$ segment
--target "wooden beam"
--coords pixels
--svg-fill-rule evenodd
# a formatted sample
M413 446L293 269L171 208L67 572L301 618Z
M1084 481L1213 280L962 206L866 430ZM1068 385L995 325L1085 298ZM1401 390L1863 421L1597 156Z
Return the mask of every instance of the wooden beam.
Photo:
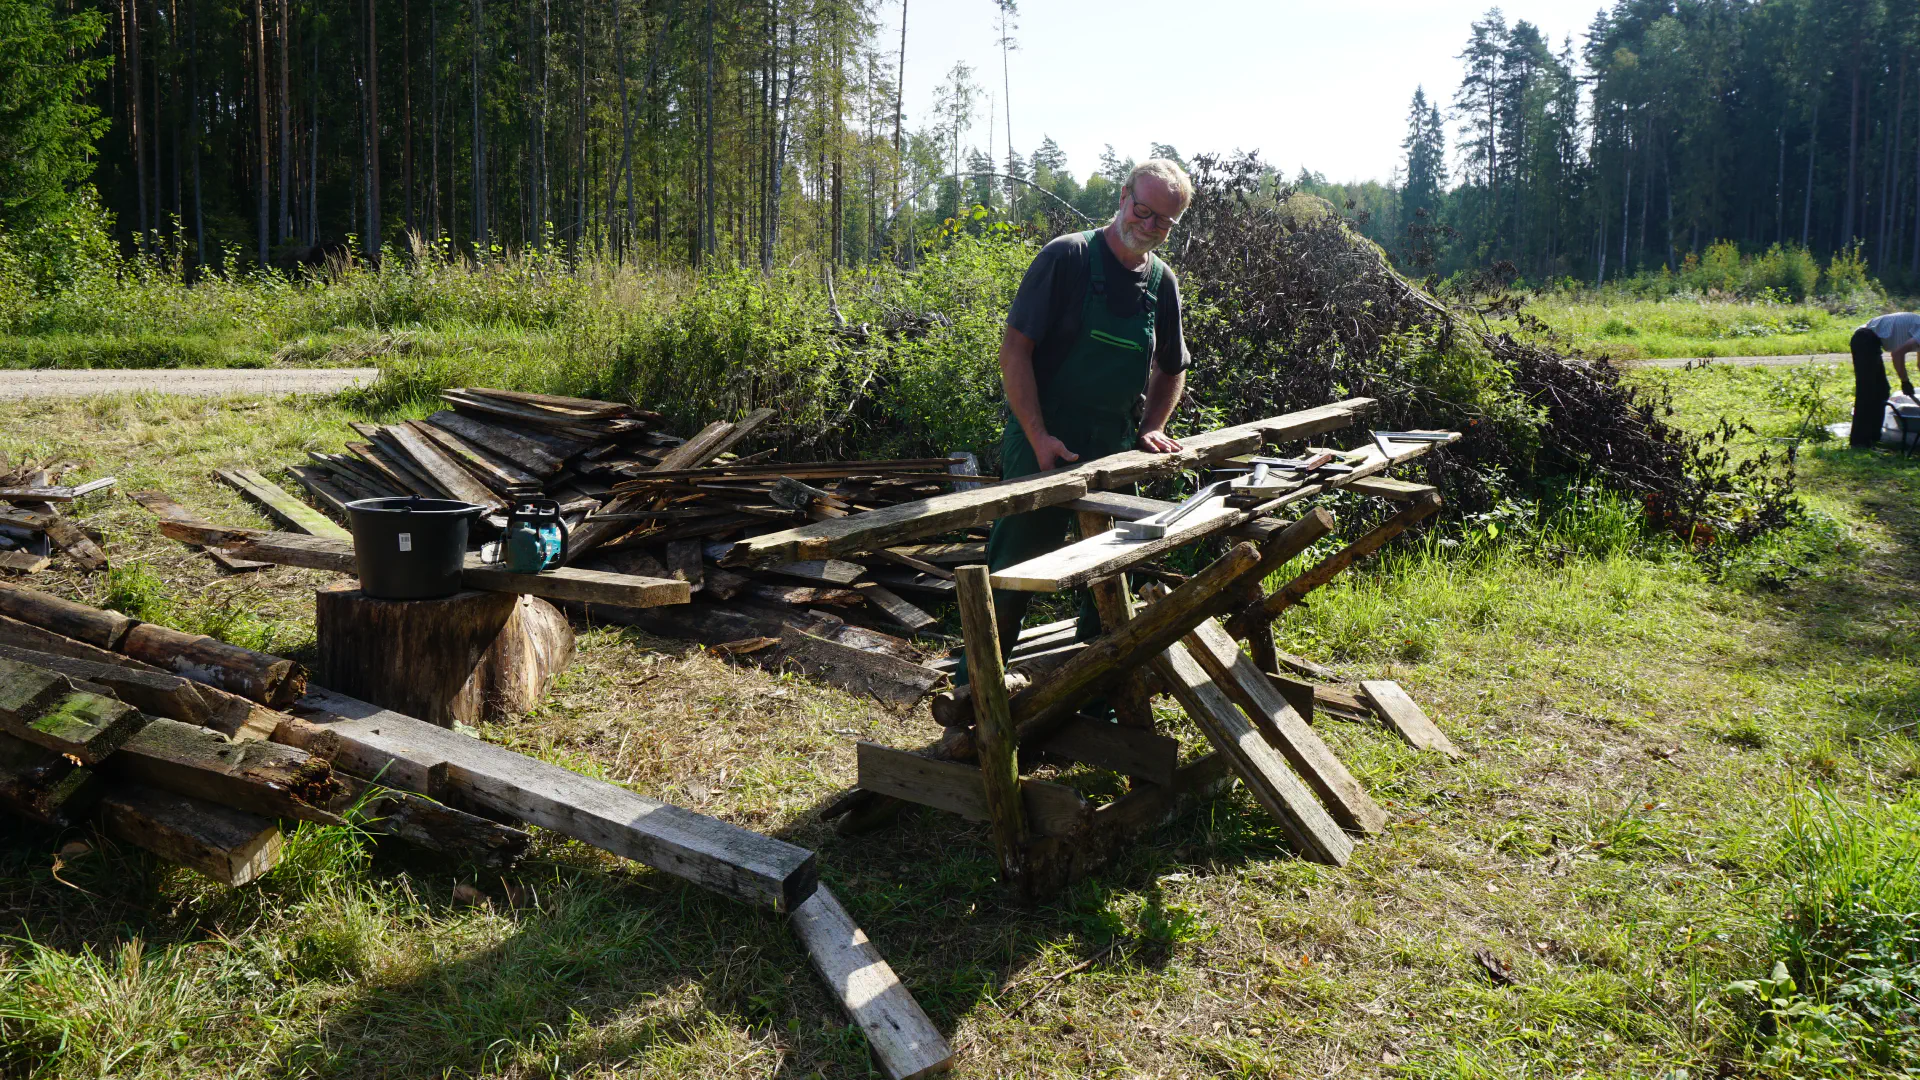
M16 712L0 711L0 727L15 737L61 754L82 766L97 766L144 726L143 714L123 702L84 690L70 689L41 706ZM48 672L40 672L58 685L67 683L65 679ZM39 671L7 660L7 667Z
M188 521L197 520L193 515L164 492L156 490L128 492L128 497L162 520ZM231 571L244 571L264 568L273 564L261 561L239 559L215 548L199 548L206 551L215 562Z
M1341 827L1354 834L1377 834L1385 828L1386 814L1352 776L1345 766L1215 620L1202 622L1185 640L1187 651L1254 723L1271 747L1280 753L1319 798Z
M144 728L127 740L105 763L105 771L111 775L268 816L335 824L341 819L326 809L339 791L327 761L297 748L270 742L232 742L214 731L162 718L151 718Z
M1465 757L1397 683L1389 680L1364 680L1360 683L1363 698L1371 704L1387 726L1413 746L1445 754L1449 758L1459 759Z
M297 532L351 542L351 533L325 515L306 505L253 469L216 470L219 478L263 506L269 514Z
M1297 439L1347 426L1374 402L1363 398L1223 429L1183 440L1184 450L1170 455L1136 451L1113 455L1074 466L848 516L741 541L720 561L725 565L758 567L800 559L822 558L885 547L924 536L987 523L1000 517L1068 502L1096 490L1172 473L1257 449L1266 442Z
M990 822L992 817L981 771L972 764L928 757L861 740L855 748L860 789L951 812L971 821ZM1019 781L1026 822L1034 835L1070 837L1078 834L1087 824L1090 807L1072 787L1028 778Z
M13 661L49 672L104 685L123 701L146 713L204 725L211 711L194 682L178 676L146 670L145 666L131 667L66 656L0 643L0 660ZM0 641L8 635L0 627ZM5 704L0 702L0 712L4 712Z
M440 803L418 794L382 786L336 770L333 775L342 785L341 793L328 808L344 816L357 805L357 823L371 832L397 837L417 846L498 868L517 863L531 845L532 836L524 830L506 825Z
M467 555L461 584L468 588L564 600L640 608L687 602L691 596L690 586L681 580L648 578L565 567L534 574L514 574L499 564L483 562L478 554ZM356 575L357 571L352 544L311 536L220 526L202 522L160 521L161 532L175 539L211 546L270 562Z
M1319 802L1259 732L1210 679L1182 645L1174 643L1153 663L1185 710L1282 827L1297 852L1310 861L1343 866L1351 856L1352 843Z
M60 753L0 733L0 805L33 820L56 825L69 825L98 797L102 786L98 772L77 765Z
M73 522L56 512L51 515L44 531L47 538L60 548L84 570L91 572L107 569L110 563L105 552Z
M538 490L542 484L542 477L480 447L469 443L453 432L422 421L407 421L407 426L437 446L490 490L504 498L512 490Z
M853 1023L865 1033L877 1061L889 1080L917 1080L952 1068L954 1052L886 962L827 887L821 886L791 915L791 926L807 951L814 970L834 994Z
M856 562L834 559L793 561L763 568L771 572L808 581L832 585L847 585L856 581L867 572L866 567Z
M193 870L225 886L241 886L258 878L279 863L284 841L276 821L238 809L139 784L123 784L102 796L98 813L109 835Z
M1347 489L1355 493L1379 497L1398 502L1412 502L1424 496L1437 493L1437 489L1429 485L1413 483L1376 475L1361 478L1347 485Z
M1023 807L1015 738L995 616L989 571L983 565L968 565L956 571L956 588L964 638L970 646L969 683L973 689L975 736L982 785L1001 866L1002 879L1024 895L1030 892L1026 855L1027 824Z
M1231 508L1222 501L1210 503L1191 512L1162 537L1150 539L1132 539L1115 527L993 573L994 587L1016 591L1053 592L1082 586L1098 579L1109 577L1155 557L1241 523L1251 516L1248 512Z
M343 769L437 798L457 794L463 802L553 830L742 901L789 913L814 892L817 876L815 855L810 851L467 736L320 689L300 702L306 728L326 734ZM306 732L284 727L274 738L307 739Z
M922 609L906 600L883 585L869 582L857 585L858 595L863 596L872 607L892 622L911 632L917 633L939 625L939 621Z

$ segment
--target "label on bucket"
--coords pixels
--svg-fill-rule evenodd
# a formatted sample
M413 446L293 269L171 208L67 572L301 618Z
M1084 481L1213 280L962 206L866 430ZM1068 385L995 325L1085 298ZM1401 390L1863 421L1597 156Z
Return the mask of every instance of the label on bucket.
M410 533L404 532L397 534L398 544L398 549L403 552L410 552L412 549L412 538Z

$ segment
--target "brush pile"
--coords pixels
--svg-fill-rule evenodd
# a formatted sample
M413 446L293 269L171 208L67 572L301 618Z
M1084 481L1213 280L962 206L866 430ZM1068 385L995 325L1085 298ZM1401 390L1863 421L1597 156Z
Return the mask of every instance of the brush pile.
M1518 310L1512 296L1444 301L1394 270L1382 252L1324 200L1272 187L1265 166L1251 155L1231 158L1202 157L1195 162L1196 199L1170 254L1195 307L1212 317L1192 320L1186 332L1198 365L1189 383L1196 399L1221 406L1230 422L1262 416L1352 393L1380 400L1374 423L1394 429L1459 429L1465 436L1452 453L1426 459L1427 480L1442 488L1451 514L1487 511L1502 494L1520 494L1569 482L1590 483L1644 502L1653 522L1698 541L1721 535L1748 536L1784 523L1793 506L1791 473L1766 452L1737 460L1729 445L1752 434L1729 427L1701 436L1668 424L1673 409L1657 391L1622 383L1622 372L1604 358L1561 347L1536 320L1517 318L1518 332L1493 330L1485 317Z

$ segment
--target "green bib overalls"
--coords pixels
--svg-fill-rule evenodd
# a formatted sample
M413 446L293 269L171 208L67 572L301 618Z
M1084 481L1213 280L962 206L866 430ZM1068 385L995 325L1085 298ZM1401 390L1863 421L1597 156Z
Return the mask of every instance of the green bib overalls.
M1165 265L1151 254L1143 303L1121 315L1109 309L1104 261L1094 245L1107 243L1098 230L1085 233L1090 264L1089 288L1083 301L1081 331L1058 370L1037 390L1047 431L1080 457L1072 466L1132 449L1137 437L1134 410L1146 383L1152 358L1157 295ZM998 519L991 530L987 551L989 569L996 571L1061 547L1074 529L1074 514L1061 507L1051 507ZM1039 472L1035 453L1018 421L1007 412L1001 445L1002 477L1012 478ZM1003 657L1012 648L1033 595L1024 591L995 590L994 601ZM1079 639L1090 640L1099 633L1098 613L1090 595L1084 588L1080 593Z

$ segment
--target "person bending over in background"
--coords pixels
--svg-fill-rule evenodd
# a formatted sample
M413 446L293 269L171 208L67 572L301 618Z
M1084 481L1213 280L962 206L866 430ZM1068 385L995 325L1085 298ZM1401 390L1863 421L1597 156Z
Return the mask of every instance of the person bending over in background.
M1126 181L1114 217L1101 229L1061 236L1046 245L1027 270L1010 309L999 355L1006 403L1001 476L1013 478L1130 450L1171 454L1181 446L1163 431L1181 396L1189 357L1182 333L1181 304L1175 275L1152 251L1166 240L1191 201L1193 188L1184 171L1170 159L1150 159L1136 167ZM999 518L989 535L988 566L996 571L1061 547L1073 525L1073 515L1060 506ZM995 589L995 609L1003 656L1017 639L1032 593ZM1099 632L1097 608L1082 591L1079 636L1086 641Z
M1904 392L1911 399L1915 393L1905 362L1909 354L1920 353L1920 313L1897 312L1882 315L1869 321L1854 332L1850 344L1856 387L1850 442L1853 448L1872 447L1880 440L1890 390L1881 353L1890 352Z

